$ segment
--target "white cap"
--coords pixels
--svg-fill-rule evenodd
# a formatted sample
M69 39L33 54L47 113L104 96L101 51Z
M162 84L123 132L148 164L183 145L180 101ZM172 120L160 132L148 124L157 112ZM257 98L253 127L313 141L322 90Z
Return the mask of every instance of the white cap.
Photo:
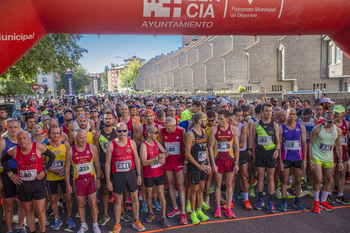
M330 98L324 97L326 98L322 98L321 101L321 103L329 103L333 104L336 102L331 101Z

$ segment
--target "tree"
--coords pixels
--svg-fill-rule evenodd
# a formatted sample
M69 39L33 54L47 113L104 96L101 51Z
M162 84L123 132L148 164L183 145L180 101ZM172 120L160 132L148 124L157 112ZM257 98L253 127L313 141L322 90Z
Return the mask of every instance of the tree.
M240 85L238 89L239 90L237 91L241 93L246 92L246 88Z
M74 68L79 64L78 60L82 57L84 53L89 52L85 49L80 47L77 43L82 37L81 35L55 34L48 34L30 50L15 64L2 75L0 79L24 79L27 81L35 80L36 76L41 72L50 73L50 72L59 73L63 72L67 67Z
M90 84L89 76L86 69L79 65L75 68L72 69L73 81L74 94L78 94L82 92L85 92L85 88ZM61 81L57 83L57 86L58 90L65 89L65 73L62 73L61 77Z
M125 87L129 88L133 90L136 90L136 79L138 76L138 72L139 68L143 66L144 62L140 63L140 61L136 59L134 59L128 63L126 68L121 71L120 80L121 78L121 87L125 88Z
M23 94L32 95L34 94L31 89L32 84L33 86L34 81L27 81L24 79L17 78L13 78L11 79L0 79L0 93L3 95L12 95L19 94L17 95Z
M53 93L51 89L48 89L46 92L47 95L49 95Z

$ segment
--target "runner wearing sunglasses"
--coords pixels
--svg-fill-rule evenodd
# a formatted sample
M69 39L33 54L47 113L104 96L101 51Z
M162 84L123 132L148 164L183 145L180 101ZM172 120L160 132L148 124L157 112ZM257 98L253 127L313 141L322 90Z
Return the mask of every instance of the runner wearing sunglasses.
M125 123L122 122L117 124L117 138L108 144L106 156L105 171L107 186L108 190L113 192L116 197L116 201L114 203L114 211L116 223L112 233L117 233L121 231L120 219L121 219L123 196L126 186L130 194L132 201L132 208L134 216L134 220L132 227L139 231L143 231L146 229L139 220L139 212L138 189L142 182L141 175L140 159L139 159L136 142L127 137L128 129Z

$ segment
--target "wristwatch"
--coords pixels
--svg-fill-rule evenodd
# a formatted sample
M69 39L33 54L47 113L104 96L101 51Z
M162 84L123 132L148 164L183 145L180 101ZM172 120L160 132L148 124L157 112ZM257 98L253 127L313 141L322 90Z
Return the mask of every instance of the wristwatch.
M234 161L235 166L236 165L240 165L240 162L238 161Z

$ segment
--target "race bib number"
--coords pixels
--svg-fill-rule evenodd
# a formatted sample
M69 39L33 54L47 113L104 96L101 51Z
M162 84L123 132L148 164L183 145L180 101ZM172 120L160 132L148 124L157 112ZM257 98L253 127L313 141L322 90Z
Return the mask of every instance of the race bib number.
M117 172L126 172L130 171L132 163L131 164L131 160L126 160L128 161L117 161L116 164L116 168Z
M333 149L333 145L331 145L320 143L320 148L319 146L320 151L325 152L329 152Z
M286 140L285 143L285 149L288 150L300 150L300 145L299 140Z
M346 147L347 143L347 139L348 140L347 136L341 136L341 145L345 145Z
M132 131L128 130L127 135L127 137L131 139L131 132Z
M231 150L231 143L229 142L217 142L217 152L227 152Z
M79 175L91 174L92 172L92 164L90 163L85 163L83 164L78 164L76 165L78 174Z
M166 150L170 155L179 155L180 153L180 143L178 142L165 142Z
M52 163L52 168L59 169L63 168L63 159L61 160L57 160Z
M37 170L35 169L31 170L21 170L20 173L21 180L26 181L31 181L35 180L35 179L37 176Z
M198 154L198 160L199 162L203 162L203 161L207 160L207 152L205 151L199 151Z
M105 153L107 152L107 149L109 142L103 142L102 144L102 148Z
M267 146L271 144L272 137L270 136L258 136L258 145L264 146L265 145Z
M159 160L154 162L151 164L151 169L154 169L162 166L161 165L159 162Z

